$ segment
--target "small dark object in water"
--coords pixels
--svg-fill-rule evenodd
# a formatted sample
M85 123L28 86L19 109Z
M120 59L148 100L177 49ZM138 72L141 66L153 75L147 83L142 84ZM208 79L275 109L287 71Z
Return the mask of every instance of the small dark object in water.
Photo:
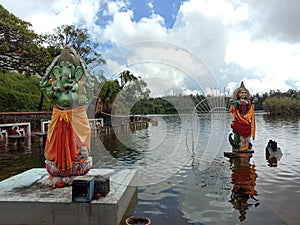
M277 142L270 139L265 150L266 155L266 159L268 162L268 166L273 167L277 167L277 164L280 159L281 159L282 155L282 153L280 147L277 146Z

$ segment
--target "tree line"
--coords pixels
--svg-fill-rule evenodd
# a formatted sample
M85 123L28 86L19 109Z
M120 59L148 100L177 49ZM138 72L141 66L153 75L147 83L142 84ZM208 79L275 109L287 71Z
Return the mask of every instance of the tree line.
M270 91L269 97L265 99L262 106L265 111L272 115L296 116L300 116L300 91L298 91L290 89L286 92L283 93L278 90L276 91Z
M255 110L262 110L272 115L293 116L300 116L300 91L291 89L285 92L270 90L269 93L265 92L264 94L256 94L249 96L252 101L255 97L257 100L255 106ZM192 99L195 106L202 101L203 101L211 96L197 95L192 95L188 96L171 96L172 101L167 101L171 97L159 98L154 98L144 99L135 104L132 110L133 113L138 114L177 113L178 108L179 110L184 111L182 103L186 102L190 99ZM200 110L201 106L198 106L198 111ZM229 95L228 99L231 97ZM176 106L176 102L178 103Z
M124 71L120 75L124 81L120 82L117 79L106 81L102 84L98 83L99 96L104 103L107 97L112 102L118 102L118 112L124 115L129 114L138 114L142 115L149 114L169 114L183 112L187 109L191 108L190 100L194 106L208 97L203 95L175 96L156 97L158 98L149 97L150 92L147 88L146 84L140 86L139 82L144 83L128 71ZM23 74L12 72L0 73L0 112L19 111L38 111L38 106L40 99L39 78L35 76L25 76ZM251 96L251 99L257 98L258 100L255 106L255 110L263 110L271 114L275 115L300 116L300 91L290 90L286 92L275 91L271 90L269 93L265 93L261 95L257 94ZM108 108L104 104L102 111L111 114L112 104L109 103ZM43 109L45 111L51 111L52 104L45 102ZM140 91L136 91L138 88L134 86L139 86Z

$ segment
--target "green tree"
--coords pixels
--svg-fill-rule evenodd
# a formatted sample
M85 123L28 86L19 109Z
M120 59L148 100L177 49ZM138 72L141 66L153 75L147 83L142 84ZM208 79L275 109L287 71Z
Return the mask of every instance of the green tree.
M120 85L117 79L113 80L107 80L104 84L100 92L99 97L103 103L104 106L102 110L105 112L110 114L111 113L111 109L113 102L120 91L122 90Z
M35 76L25 76L22 74L9 72L7 73L0 72L0 112L9 112L16 111L14 112L29 111L37 111L37 106L40 99L39 78ZM44 107L47 111L51 109L51 104L46 103Z
M149 96L150 91L147 87L147 83L140 78L142 77L137 77L127 70L125 70L119 74L119 79L110 80L106 80L101 89L99 93L98 97L101 101L103 105L102 111L107 113L111 113L113 105L117 101L118 112L124 112L122 113L128 112L128 108L134 103L141 99L150 97Z
M124 94L126 102L135 102L141 99L148 98L150 93L150 91L147 87L147 83L140 77L137 77L130 73L130 71L126 70L127 71L123 71L120 75L121 81L121 86L122 90L126 93Z
M74 48L79 56L80 56L84 59L86 64L89 64L93 62L105 63L105 61L100 53L95 50L99 44L92 41L89 34L87 29L82 28L78 28L73 25L63 25L54 29L54 34L50 34L48 33L43 35L43 40L54 52L58 49L63 49L67 45L68 45Z
M289 115L287 116L294 115L299 115L300 109L300 100L298 96L299 95L292 95L292 97L285 97L275 96L267 98L265 100L263 104L263 109L271 114L282 115ZM287 94L285 93L283 93L283 96Z
M128 82L130 82L138 80L138 78L132 74L131 74L129 70L124 70L126 71L121 72L119 76L120 76L121 81L121 85L122 89Z
M1 4L0 7L0 69L3 71L17 71L21 73L25 73L27 75L36 74L40 74L44 71L51 59L51 55L49 53L46 48L42 47L42 38L31 30L30 31L31 24L20 19L15 16L7 11Z

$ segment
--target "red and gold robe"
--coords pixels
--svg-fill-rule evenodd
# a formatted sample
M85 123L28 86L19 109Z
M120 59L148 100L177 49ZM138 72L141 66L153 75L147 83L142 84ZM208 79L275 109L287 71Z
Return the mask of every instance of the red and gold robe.
M86 146L90 152L90 141L91 131L85 109L85 106L80 106L72 109L66 110L60 110L54 105L52 113L51 123L49 125L44 154L46 159L55 162L55 166L60 170L67 170L71 168L73 163L76 159L80 153L80 146Z

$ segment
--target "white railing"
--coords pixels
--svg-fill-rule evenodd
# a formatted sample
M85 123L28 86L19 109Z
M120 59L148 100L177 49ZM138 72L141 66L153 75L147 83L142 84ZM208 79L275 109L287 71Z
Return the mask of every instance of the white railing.
M104 123L103 118L97 118L95 119L89 119L88 118L91 129L96 129L104 126Z
M90 127L93 129L97 129L98 128L103 127L104 123L103 118L98 118L96 119L88 119ZM46 132L46 127L50 124L51 120L47 120L49 121L42 121L41 124L41 132L44 133Z
M0 128L0 137L2 140L3 136L4 135L7 139L8 135L8 134L6 130Z
M6 136L7 132L7 129L6 130L2 129L1 128L9 128L10 126L12 130L15 130L18 135L23 136L28 135L29 137L31 134L31 124L29 122L25 122L23 123L16 123L4 124L0 124L0 128L1 133L1 134L5 134ZM25 128L24 130L23 126L27 127L27 135L26 133ZM21 127L23 128L20 128Z
M8 128L15 131L19 136L26 136L24 135L30 136L31 134L31 126L30 122L26 122L22 123L14 123L4 124L0 124L0 138L7 137L8 137L8 131L7 133ZM89 119L89 124L92 129L97 129L104 126L104 123L103 118L99 118L95 119ZM41 124L41 131L42 133L46 133L47 131L46 127L50 124L51 120L46 120L48 121L42 121ZM24 129L25 126L28 129ZM2 129L5 128L7 129Z
M41 124L41 132L44 133L46 132L46 126L48 126L50 124L51 120L47 120L49 121L42 121Z

